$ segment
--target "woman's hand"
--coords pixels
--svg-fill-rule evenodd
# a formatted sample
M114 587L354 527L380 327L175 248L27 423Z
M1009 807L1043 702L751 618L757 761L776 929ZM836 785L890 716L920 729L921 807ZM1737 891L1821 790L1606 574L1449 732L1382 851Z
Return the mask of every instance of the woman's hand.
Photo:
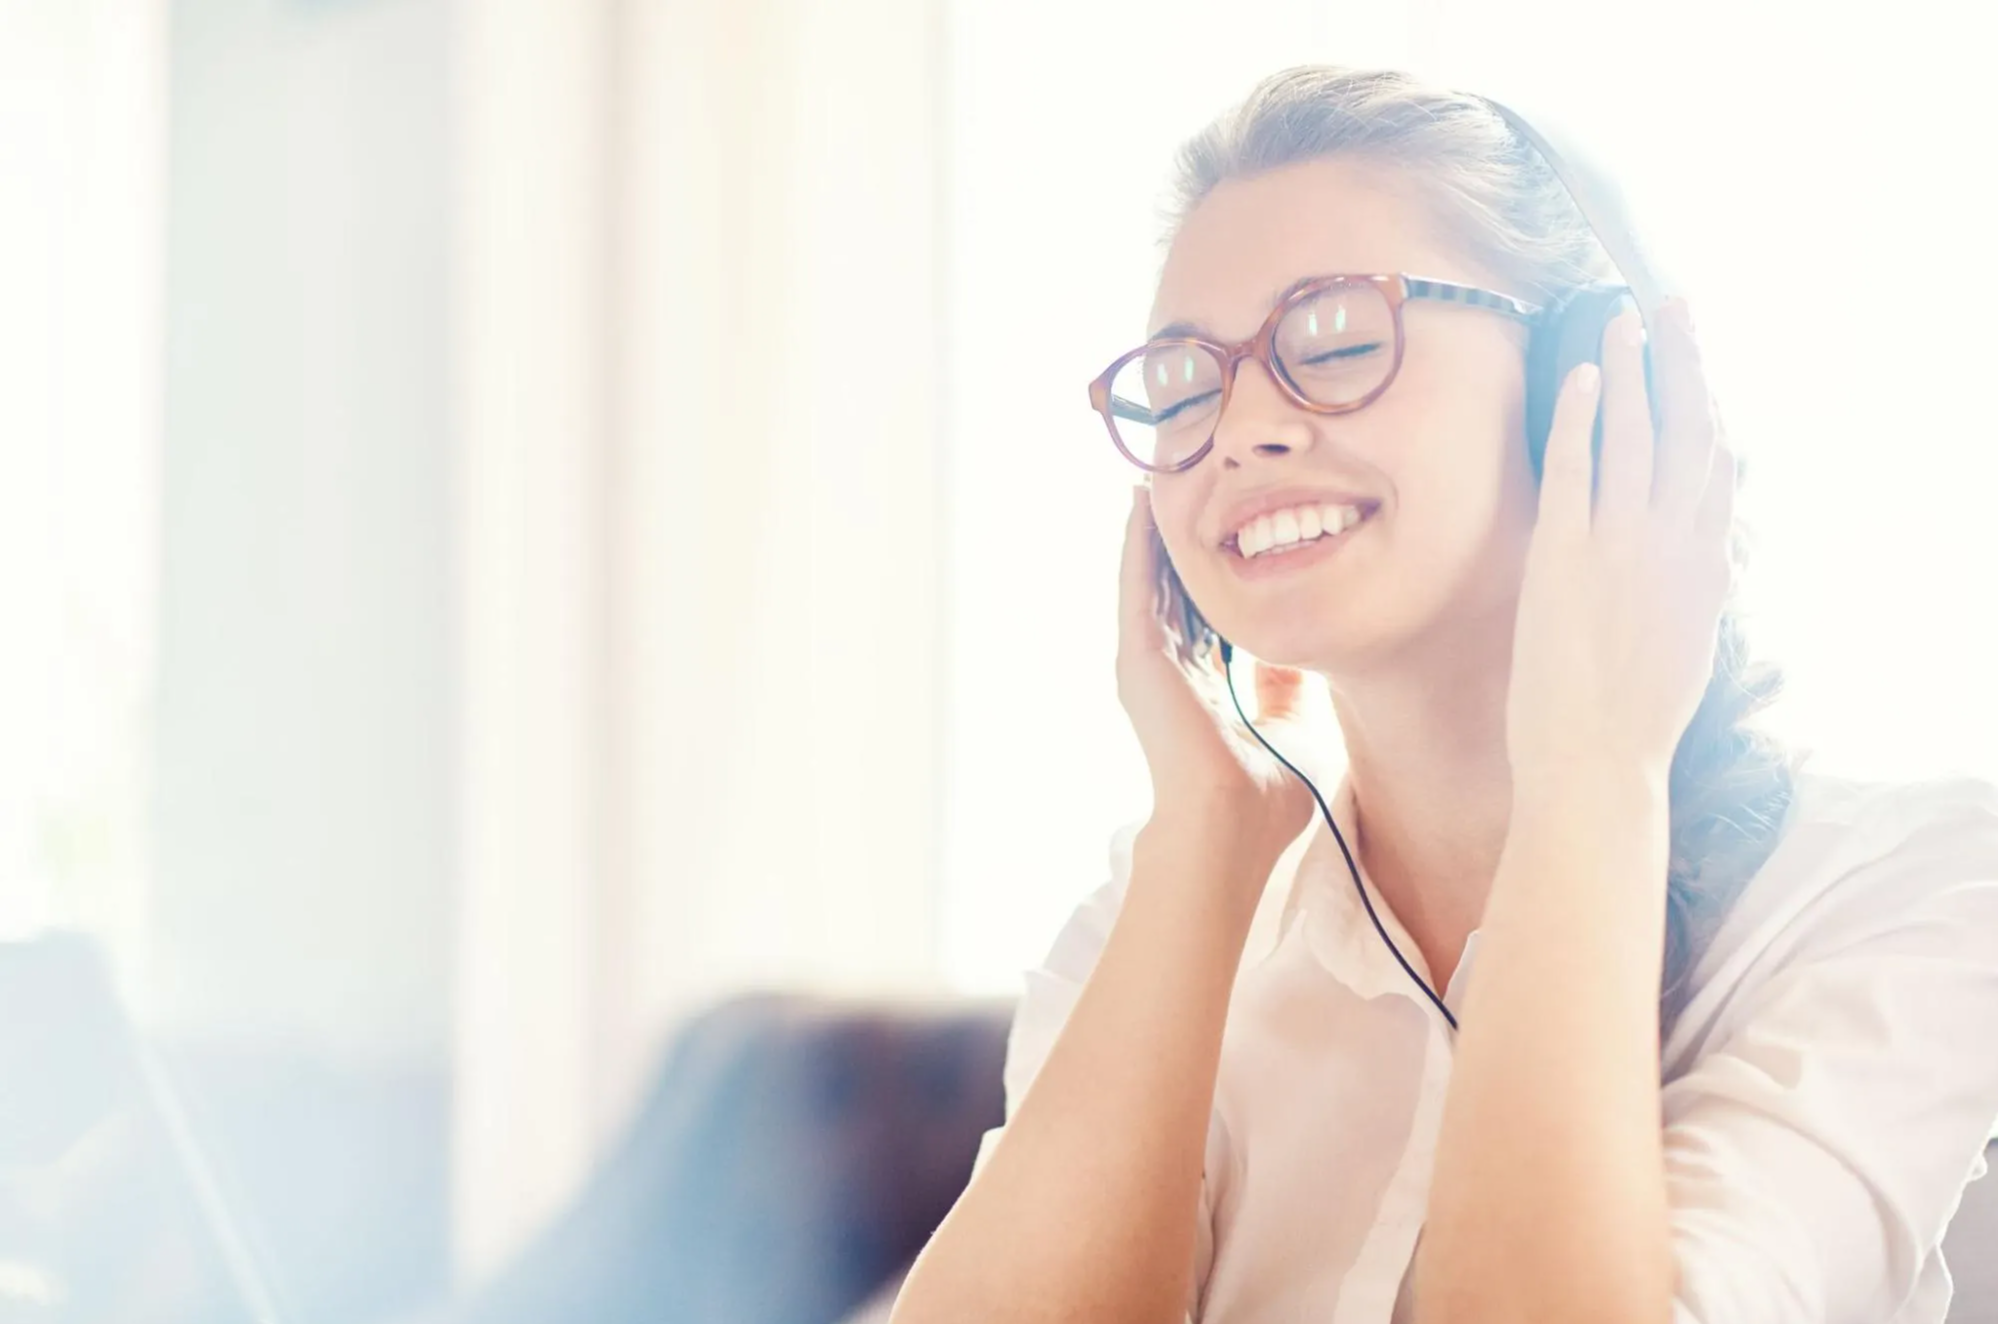
M1522 784L1638 773L1664 787L1674 751L1711 676L1719 619L1731 582L1730 534L1735 477L1734 457L1722 443L1684 302L1668 303L1653 354L1661 408L1656 444L1645 378L1639 317L1629 312L1613 321L1605 336L1602 372L1587 364L1570 374L1556 408L1518 611L1507 717L1508 748L1518 795ZM1604 421L1602 453L1593 502L1591 436L1600 398Z
M1226 833L1229 847L1251 853L1251 864L1270 866L1308 823L1314 804L1305 786L1266 751L1236 716L1219 664L1182 664L1158 610L1159 575L1149 495L1143 486L1135 488L1122 552L1117 677L1120 700L1134 727L1151 774L1154 802L1152 824L1179 824L1195 830ZM1289 758L1301 735L1297 727L1304 677L1299 671L1256 663L1257 729Z

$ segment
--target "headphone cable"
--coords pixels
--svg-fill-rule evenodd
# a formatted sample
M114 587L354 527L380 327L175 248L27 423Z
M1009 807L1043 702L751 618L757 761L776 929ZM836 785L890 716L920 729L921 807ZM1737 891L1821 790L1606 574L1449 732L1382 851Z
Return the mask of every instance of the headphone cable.
M1239 718L1258 742L1308 789L1337 842L1369 918L1399 965L1443 1016L1454 1032L1459 1028L1456 1018L1422 977L1415 972L1386 931L1371 902L1345 838L1318 789L1308 777L1271 745L1248 719L1236 691L1231 666L1233 655L1232 644L1217 635L1220 645L1222 668L1229 693Z

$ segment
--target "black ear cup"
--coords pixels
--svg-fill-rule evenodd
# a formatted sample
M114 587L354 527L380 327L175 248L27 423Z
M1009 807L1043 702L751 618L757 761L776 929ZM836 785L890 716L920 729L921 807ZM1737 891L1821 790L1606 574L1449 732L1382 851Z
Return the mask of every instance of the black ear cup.
M1598 362L1604 332L1612 318L1633 305L1627 285L1600 282L1580 288L1562 303L1544 311L1530 341L1526 377L1526 432L1530 461L1536 481L1540 480L1556 399L1569 373L1584 362ZM1601 426L1600 419L1593 442L1593 454L1601 449Z

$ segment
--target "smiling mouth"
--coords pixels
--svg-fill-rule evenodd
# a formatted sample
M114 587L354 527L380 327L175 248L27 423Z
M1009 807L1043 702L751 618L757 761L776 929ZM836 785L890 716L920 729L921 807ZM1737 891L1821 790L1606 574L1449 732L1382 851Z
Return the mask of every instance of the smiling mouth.
M1241 561L1254 562L1290 555L1321 544L1339 540L1371 518L1379 507L1373 503L1359 506L1327 504L1288 509L1259 517L1225 539L1221 546Z

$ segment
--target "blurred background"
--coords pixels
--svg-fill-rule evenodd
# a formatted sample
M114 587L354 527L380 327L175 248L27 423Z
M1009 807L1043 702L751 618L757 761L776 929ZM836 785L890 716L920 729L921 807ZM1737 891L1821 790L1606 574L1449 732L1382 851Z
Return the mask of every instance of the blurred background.
M301 1302L323 1318L375 1318L490 1281L560 1219L647 1105L667 1049L694 1016L752 989L860 999L1007 998L1077 899L1103 879L1112 830L1145 814L1147 781L1112 688L1114 562L1131 477L1086 406L1084 383L1144 331L1171 149L1268 71L1304 61L1397 65L1554 112L1620 172L1637 217L1691 294L1732 432L1750 456L1745 503L1760 535L1747 591L1756 644L1792 675L1774 724L1836 769L1881 778L1999 770L1998 454L1999 194L1991 6L1424 0L1016 0L0 0L0 939L79 929L100 943L122 1002L206 1102L211 1143Z

